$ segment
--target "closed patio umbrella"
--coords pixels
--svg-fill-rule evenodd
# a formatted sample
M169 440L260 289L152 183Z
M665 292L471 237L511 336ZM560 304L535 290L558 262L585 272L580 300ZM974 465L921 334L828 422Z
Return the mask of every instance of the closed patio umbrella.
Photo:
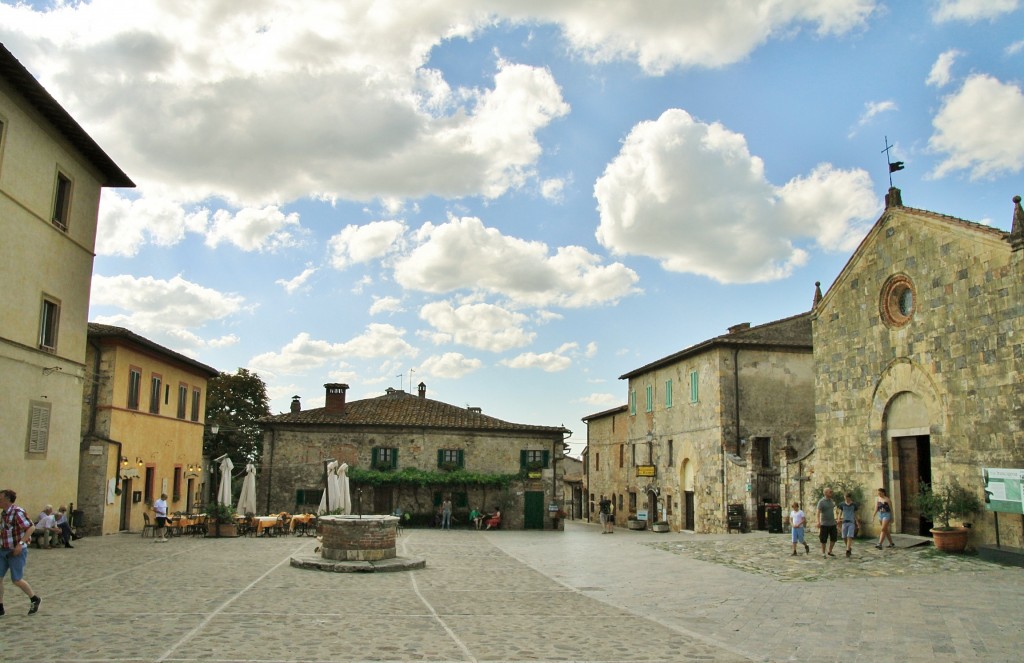
M247 463L246 470L236 511L240 514L256 513L257 504L256 501L256 486L255 481L256 467L251 463Z
M347 475L348 465L344 463L339 468L337 477L338 481L339 505L342 513L347 515L352 513L349 479Z
M339 509L341 506L340 486L338 476L338 465L337 461L331 461L327 466L327 485L317 512L320 515Z
M231 478L231 472L234 467L230 457L225 456L220 464L220 472L221 474L217 500L219 504L229 505L232 503Z

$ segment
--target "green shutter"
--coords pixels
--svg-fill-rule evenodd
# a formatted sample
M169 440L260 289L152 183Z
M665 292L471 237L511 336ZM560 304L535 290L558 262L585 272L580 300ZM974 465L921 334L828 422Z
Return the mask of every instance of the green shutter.
M691 371L690 376L690 398L691 402L698 402L698 371Z
M379 448L374 446L371 450L371 469L375 469L377 465L379 456Z
M457 452L457 464L460 469L464 467L464 450L460 449Z
M520 450L520 470L522 471L527 469L527 450Z
M394 470L398 467L398 448L394 448L390 451L392 451L392 456L391 465Z
M444 449L438 449L437 454L437 464L438 468L442 467L444 462Z
M631 415L636 415L636 392L634 388L629 394L629 406Z
M673 383L671 379L666 381L665 386L665 408L671 408L673 404L673 395L672 391Z
M542 455L542 460L544 468L549 468L550 452L545 450Z

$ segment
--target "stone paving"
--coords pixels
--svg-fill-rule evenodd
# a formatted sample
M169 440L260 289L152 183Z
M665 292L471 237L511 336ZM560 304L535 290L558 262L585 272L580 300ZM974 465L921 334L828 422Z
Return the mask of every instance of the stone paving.
M626 531L603 537L596 525L568 523L565 532L407 530L399 540L399 554L425 557L426 569L386 574L327 573L290 567L291 557L311 551L313 539L296 537L217 539L179 537L163 545L129 534L81 539L74 550L31 550L26 577L43 600L40 612L30 617L24 594L4 581L6 616L0 617L0 660L71 661L724 661L840 660L1017 661L1023 646L1022 571L969 558L948 558L921 548L879 552L862 544L856 558L790 557L784 535L699 536Z

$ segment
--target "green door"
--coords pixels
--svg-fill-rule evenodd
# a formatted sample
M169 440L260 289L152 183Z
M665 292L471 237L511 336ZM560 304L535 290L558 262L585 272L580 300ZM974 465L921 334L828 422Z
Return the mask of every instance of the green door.
M544 491L527 491L525 494L524 507L525 505L524 522L524 529L543 529L545 512L544 495Z

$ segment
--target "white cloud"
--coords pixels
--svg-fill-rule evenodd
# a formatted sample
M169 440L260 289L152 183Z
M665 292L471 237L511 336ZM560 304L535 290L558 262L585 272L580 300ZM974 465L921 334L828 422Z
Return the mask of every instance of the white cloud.
M405 330L389 324L377 323L370 323L362 334L340 344L342 351L351 357L368 358L406 356L415 357L419 350L404 340Z
M858 129L868 124L879 114L898 110L897 104L890 100L878 102L869 102L865 103L865 109L858 121L856 127ZM849 134L849 138L856 134L856 130L852 130Z
M434 377L452 379L459 379L481 368L483 364L479 359L465 357L461 354L456 352L448 352L441 355L436 355L429 357L423 361L418 370L422 377Z
M348 225L329 240L330 263L335 269L342 270L355 263L363 263L383 256L396 248L407 227L403 222L392 220L381 220L362 225Z
M420 317L438 331L429 335L435 344L451 342L498 353L511 348L525 346L534 340L536 334L522 329L529 319L526 315L510 311L495 305L483 303L467 304L455 307L447 301L431 302L420 309Z
M593 393L573 401L575 402L587 405L592 407L604 409L609 409L623 404L621 398L621 396L609 393Z
M875 0L797 0L785 2L762 0L739 2L680 2L676 0L655 0L642 3L622 2L605 2L596 10L592 2L550 2L546 0L510 0L504 4L504 11L526 20L550 20L558 23L572 47L594 62L604 62L621 59L635 60L648 74L661 74L671 69L690 66L719 67L739 61L772 37L785 38L801 25L810 24L820 36L845 33L863 26L876 8Z
M186 231L202 232L207 227L209 212L205 208L188 213L178 202L156 197L127 197L112 189L103 189L97 231L96 250L98 255L116 255L130 257L136 255L141 246L149 243L165 247L172 246L184 239Z
M401 305L401 300L395 297L386 296L382 297L377 296L373 296L373 302L369 310L369 315L375 315L379 313L393 313L400 312L404 310Z
M274 282L282 286L289 295L293 294L304 286L312 275L317 271L315 267L308 267L302 272L291 279L279 279Z
M244 208L233 213L226 210L217 210L213 215L210 227L206 234L205 244L211 248L215 248L222 242L227 242L244 251L272 251L286 247L294 246L297 242L294 231L300 230L299 217L297 213L283 214L277 206L269 206L261 208Z
M927 85L938 87L945 87L951 80L951 69L957 58L964 53L956 49L949 49L938 56L932 67L926 80Z
M313 339L309 333L301 332L296 336L278 352L269 352L256 355L248 362L248 366L259 373L274 376L285 374L302 374L322 366L329 361L340 359L346 355L341 344Z
M939 22L954 21L954 20L972 22L987 19L993 19L1003 14L1015 11L1019 5L1019 0L938 0L932 14L933 21Z
M527 352L510 359L500 360L500 364L514 369L538 368L546 372L558 372L567 369L572 363L572 355L578 351L578 344L571 342L563 345L553 351L542 353Z
M599 257L580 247L559 247L554 255L550 255L546 244L505 236L498 229L485 227L477 217L454 218L442 225L425 224L415 235L416 247L407 255L396 261L395 276L398 283L408 288L437 293L459 290L478 290L505 296L520 305L578 307L614 302L634 292L637 274L620 263L601 266Z
M941 177L959 170L968 170L973 180L1005 173L1019 173L1024 159L1024 134L1019 129L1020 118L1024 116L1024 94L1019 86L1003 83L988 75L976 74L969 77L958 91L947 97L932 122L934 131L929 140L929 148L946 156L933 172L934 177Z
M183 352L206 347L222 347L237 342L237 338L231 335L212 339L205 339L195 332L209 323L226 318L241 311L245 300L241 296L217 291L186 280L179 275L167 280L127 275L108 276L95 275L92 280L90 303L94 307L110 307L123 310L123 313L93 317L95 322L125 327L139 334L161 343L173 343L172 347Z
M807 251L796 244L802 239L825 249L843 249L858 240L879 209L868 174L860 170L842 171L822 163L807 178L797 178L778 188L765 179L762 160L748 152L745 138L717 123L699 123L683 110L669 109L657 120L634 126L618 154L594 185L600 216L597 240L616 254L643 255L658 259L665 270L700 274L724 283L759 282L782 278L807 261ZM824 205L811 212L811 205Z
M1008 56L1016 55L1017 54L1024 50L1024 40L1018 40L1007 46L1004 53Z
M541 181L541 194L544 199L554 202L561 202L566 183L565 179L556 178Z

